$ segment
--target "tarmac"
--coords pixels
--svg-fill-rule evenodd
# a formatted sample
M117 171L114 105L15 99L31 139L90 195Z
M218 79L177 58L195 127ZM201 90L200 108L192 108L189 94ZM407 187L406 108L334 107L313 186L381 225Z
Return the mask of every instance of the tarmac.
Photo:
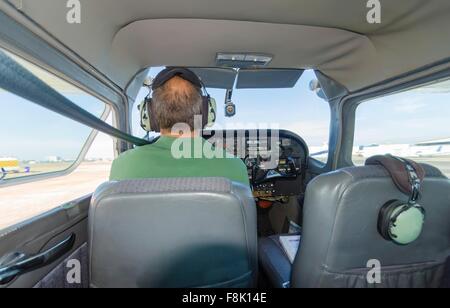
M83 196L92 193L99 185L108 180L111 164L110 162L94 162L92 163L82 163L71 175L41 181L2 188L0 188L0 230L13 225L24 221L51 210L59 206Z

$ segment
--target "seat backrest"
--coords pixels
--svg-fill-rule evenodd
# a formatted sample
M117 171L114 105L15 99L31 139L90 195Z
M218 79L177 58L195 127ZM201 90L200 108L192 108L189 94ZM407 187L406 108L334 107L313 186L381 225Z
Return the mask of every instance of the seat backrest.
M93 197L89 216L90 282L93 287L255 287L257 271L257 246L256 207L249 187L221 178L171 178L169 179L152 179L109 182L98 188Z
M292 287L439 287L444 280L446 261L450 253L450 182L438 169L423 164L426 174L423 184L423 193L419 203L426 209L426 219L423 231L418 240L406 246L401 246L386 240L378 233L377 223L381 207L391 200L398 199L408 201L408 197L399 191L386 170L380 166L353 167L322 175L313 180L307 188L304 211L303 235L300 249L294 264L292 282ZM381 283L373 284L367 278L373 260L381 262Z

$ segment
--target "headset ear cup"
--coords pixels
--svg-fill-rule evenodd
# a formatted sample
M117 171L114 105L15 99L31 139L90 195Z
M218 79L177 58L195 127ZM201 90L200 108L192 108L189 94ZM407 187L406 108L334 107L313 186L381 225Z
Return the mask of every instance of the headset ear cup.
M206 126L207 128L208 120L209 102L209 97L207 96L202 96L202 128L203 130Z
M412 243L418 239L422 233L425 220L425 215L422 207L417 204L413 206L409 205L405 205L402 207L397 207L393 214L396 218L395 224L390 227L390 231L391 237L396 244L403 245L408 245Z
M391 224L391 220L392 214L397 207L405 203L398 200L392 200L383 205L383 206L380 211L378 219L378 230L381 236L385 239L389 241L392 241L391 233L390 232Z
M217 117L217 104L215 99L214 98L210 98L208 103L208 122L207 126L210 127L211 127L215 124Z
M160 127L158 122L156 118L155 112L153 112L153 102L151 98L148 101L147 107L149 119L149 123L150 131L156 132L159 133L160 131Z
M202 96L202 128L210 127L213 126L216 120L216 113L217 107L215 99L210 97L211 96Z
M150 98L146 98L139 106L138 108L140 112L141 126L145 131L149 132L153 131L156 132L160 132L160 129L158 124L156 120L154 112L152 110L152 99Z
M417 240L422 232L425 219L425 209L419 205L411 206L403 201L397 200L389 202L385 205L382 208L379 215L378 226L379 232L385 240L391 241L399 245L407 245Z
M147 131L147 132L151 130L151 126L147 105L148 107L148 102L146 98L138 107L140 114L140 124L143 130Z

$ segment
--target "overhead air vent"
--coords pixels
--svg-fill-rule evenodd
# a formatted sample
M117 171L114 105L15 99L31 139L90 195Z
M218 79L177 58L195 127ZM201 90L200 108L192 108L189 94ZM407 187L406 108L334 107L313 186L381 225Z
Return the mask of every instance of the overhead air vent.
M239 53L218 53L216 59L216 65L220 67L243 68L260 68L265 67L273 60L273 56L265 54L240 53Z

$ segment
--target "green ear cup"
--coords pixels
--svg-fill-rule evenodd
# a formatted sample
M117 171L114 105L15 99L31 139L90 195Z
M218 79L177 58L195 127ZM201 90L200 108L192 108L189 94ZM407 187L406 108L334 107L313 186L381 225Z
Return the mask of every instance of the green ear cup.
M398 206L392 213L391 217L398 215L394 223L392 221L389 227L389 232L393 241L398 244L402 245L406 245L411 243L418 239L422 232L424 223L425 217L424 211L419 207L411 207L405 211L401 212L404 208L402 206Z
M207 127L212 127L215 123L217 115L217 104L214 98L211 97L209 102L208 111L208 120Z
M151 123L151 118L149 114L148 106L148 102L145 100L138 105L138 108L140 112L141 125L142 129L148 132L149 132L152 130Z

